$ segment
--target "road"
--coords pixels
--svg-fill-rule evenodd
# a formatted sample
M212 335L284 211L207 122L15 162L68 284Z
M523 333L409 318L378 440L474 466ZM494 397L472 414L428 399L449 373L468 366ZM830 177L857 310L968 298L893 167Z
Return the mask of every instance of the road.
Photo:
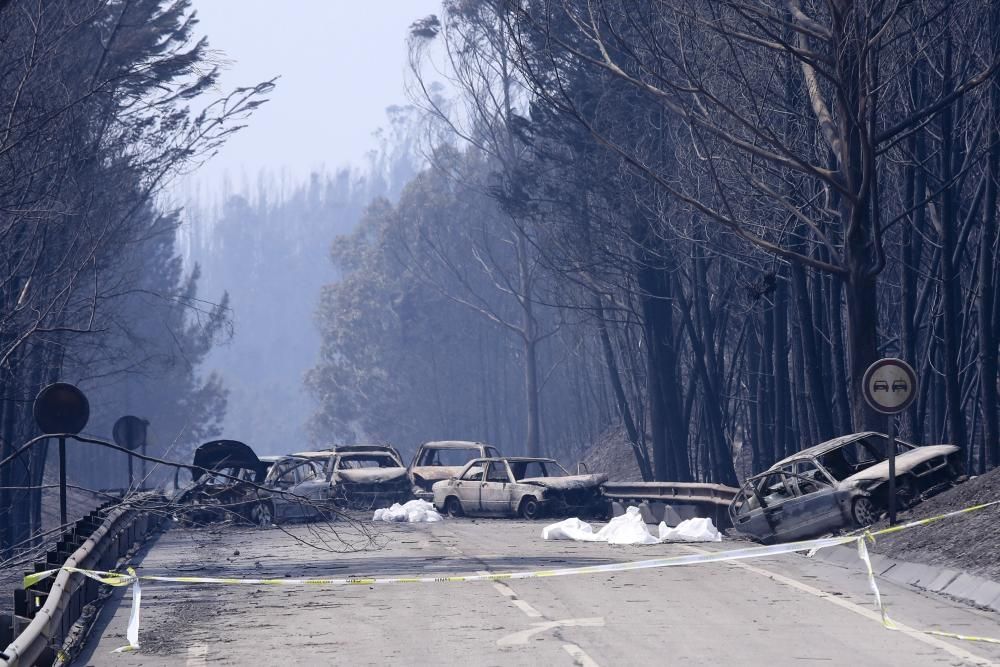
M111 654L123 644L132 601L126 589L109 600L77 665L531 665L714 665L769 666L797 664L930 665L1000 664L1000 646L943 639L912 630L886 631L874 612L866 580L861 572L793 554L774 558L617 573L499 582L412 584L337 587L153 584L144 586L139 652ZM539 536L543 523L502 520L449 519L437 524L367 524L383 548L359 553L331 553L311 547L320 538L337 545L331 534L306 525L264 530L246 528L174 529L160 536L143 557L141 573L260 577L379 576L406 574L499 572L605 563L746 546L742 543L614 547L599 543L544 542ZM940 628L963 634L1000 637L1000 617L885 582L880 585L894 619L914 629ZM333 524L350 540L360 537L344 524Z

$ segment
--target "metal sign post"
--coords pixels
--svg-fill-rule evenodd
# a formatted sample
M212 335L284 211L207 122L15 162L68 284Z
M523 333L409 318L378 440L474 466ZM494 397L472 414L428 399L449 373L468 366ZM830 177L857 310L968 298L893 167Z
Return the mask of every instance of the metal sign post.
M33 404L33 415L43 434L57 435L59 448L60 512L61 525L66 525L68 521L66 488L67 484L66 465L66 435L77 435L86 425L89 419L89 403L83 392L73 385L59 382L47 386L40 391Z
M145 454L146 446L148 421L132 415L127 415L118 419L113 427L113 438L116 444L131 451L142 449L142 453ZM128 486L131 490L135 484L133 469L133 457L129 454L128 461ZM143 460L142 473L142 479L145 479L145 463Z
M888 509L890 526L896 524L896 472L895 468L896 448L895 415L906 409L915 399L917 392L917 377L912 367L904 361L896 358L886 358L876 362L867 369L863 379L862 388L865 399L873 409L887 416L888 422L887 434L888 439L886 456L889 468L888 493Z

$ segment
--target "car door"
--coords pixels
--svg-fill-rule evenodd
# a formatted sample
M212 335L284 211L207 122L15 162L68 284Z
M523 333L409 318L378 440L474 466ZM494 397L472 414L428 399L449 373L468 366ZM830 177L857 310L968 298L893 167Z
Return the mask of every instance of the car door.
M737 529L762 541L769 542L777 539L784 514L786 502L794 498L793 487L788 483L787 476L788 470L781 469L767 472L750 479L741 492L740 504L733 503L733 520Z
M323 474L320 465L313 461L303 461L295 470L296 485L292 490L297 497L293 499L297 505L296 516L303 518L310 518L322 515L322 511L326 504L328 496L328 485Z
M489 462L486 470L484 479L480 485L480 500L482 511L487 514L500 515L510 514L515 508L511 508L511 477L506 463L502 461Z
M782 515L776 529L776 535L779 541L789 541L819 535L842 526L843 518L834 487L814 462L810 460L801 460L793 463L791 472L786 475L786 481L792 487L793 497L783 503Z
M482 513L481 500L481 485L484 480L485 462L469 466L455 483L455 492L462 504L463 510L469 514L477 514Z
M269 473L267 486L273 490L272 499L273 510L275 519L285 519L292 518L296 511L294 499L288 495L295 483L294 470L294 461L280 461L274 465Z

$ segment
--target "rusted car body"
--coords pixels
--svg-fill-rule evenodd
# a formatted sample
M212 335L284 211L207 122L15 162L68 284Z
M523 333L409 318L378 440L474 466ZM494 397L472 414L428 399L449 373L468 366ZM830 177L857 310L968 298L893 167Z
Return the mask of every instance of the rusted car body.
M733 526L740 532L766 543L804 539L843 528L868 526L878 520L888 505L888 437L879 433L865 432L839 437L802 451L776 463L765 472L748 479L732 502L729 511ZM960 449L952 445L916 446L896 440L897 503L899 508L906 508L964 479Z
M432 488L435 483L456 476L471 459L480 458L500 457L499 451L493 447L480 442L462 441L431 441L420 446L408 470L408 474L414 497L429 501L433 500Z
M270 493L270 509L275 521L279 523L287 521L319 519L328 517L329 485L325 480L324 467L328 454L320 452L318 456L302 455L290 455L272 458L263 484Z
M325 503L353 509L369 509L387 507L396 502L404 502L410 498L410 486L406 470L396 449L387 445L352 445L336 447L323 451L297 453L296 456L307 458L321 463L323 471L321 477L302 480L288 491L293 494L313 499L319 504Z
M610 504L601 492L601 484L608 480L606 475L571 475L553 459L521 457L492 457L471 460L455 477L435 483L433 487L434 503L437 509L458 517L464 514L486 516L520 516L531 519L547 516L571 513L575 516L607 516Z
M264 525L271 523L269 495L262 487L266 468L250 447L241 442L233 440L217 440L202 444L196 451L191 469L193 481L178 491L173 500L177 508L178 518L193 523L211 523L230 519Z

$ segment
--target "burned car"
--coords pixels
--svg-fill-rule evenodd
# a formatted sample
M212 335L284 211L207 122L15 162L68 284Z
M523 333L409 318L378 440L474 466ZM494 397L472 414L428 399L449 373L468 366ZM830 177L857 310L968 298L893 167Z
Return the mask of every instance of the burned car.
M327 518L330 514L326 511L329 503L329 485L326 480L324 466L329 456L329 452L317 452L276 457L271 461L263 484L270 493L269 509L276 522Z
M491 516L521 516L530 520L548 515L567 514L603 517L608 514L609 504L601 491L601 486L607 479L607 475L571 475L553 459L520 457L475 458L452 478L433 484L434 506L454 517L465 514Z
M868 526L877 521L888 506L888 437L879 433L865 432L839 437L807 449L776 463L765 472L748 479L730 505L729 511L733 526L740 532L765 543L791 541L812 537L843 528ZM960 448L952 445L917 446L896 440L897 508L906 508L964 479Z
M416 498L430 501L434 500L432 488L435 483L456 476L469 461L476 458L499 458L500 454L496 448L479 442L461 441L431 441L420 446L408 470L408 474L413 494Z
M217 440L202 444L195 452L191 469L193 481L176 493L172 501L178 508L178 518L193 523L208 523L232 519L262 525L269 525L271 521L269 494L262 487L266 467L247 444L233 440Z
M317 499L322 498L336 506L360 509L387 507L396 502L404 502L410 498L410 487L406 469L397 450L389 445L352 445L335 447L325 451L300 453L296 455L323 462L323 474L320 478L303 481L293 489L296 494Z

